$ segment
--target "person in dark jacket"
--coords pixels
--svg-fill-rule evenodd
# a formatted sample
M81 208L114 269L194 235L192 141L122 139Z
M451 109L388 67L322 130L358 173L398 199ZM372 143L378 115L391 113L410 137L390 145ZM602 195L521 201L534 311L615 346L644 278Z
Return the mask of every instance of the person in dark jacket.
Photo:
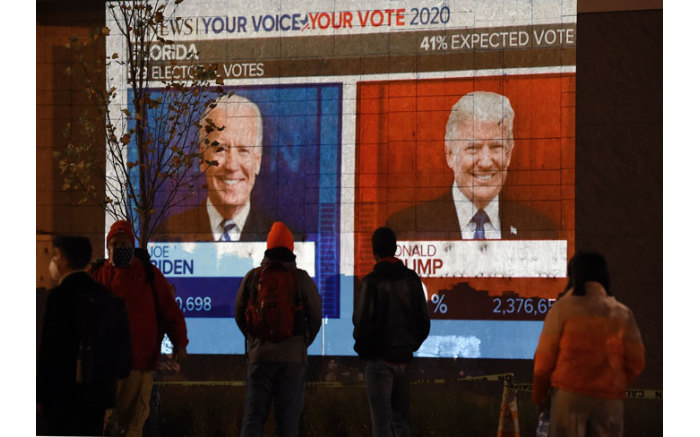
M296 268L292 233L283 222L274 222L268 234L266 251L260 267L250 271L242 281L235 298L235 317L237 325L246 338L248 357L245 408L241 433L241 437L261 437L271 402L274 400L277 435L283 437L294 437L298 435L300 418L303 406L308 347L312 344L320 328L322 318L321 299L316 285L306 271ZM254 302L263 286L259 286L265 267L279 266L293 274L290 280L294 305L299 307L292 324L291 336L278 340L256 337L254 324L248 313L250 300Z
M372 243L374 258L377 262L372 272L363 278L356 296L353 313L355 349L359 356L366 361L365 376L369 398L373 436L410 436L410 384L407 368L415 352L429 335L430 323L425 296L419 276L394 256L396 249L396 236L392 228L382 227L373 232Z
M128 318L123 300L113 296L101 285L93 281L84 270L90 260L92 250L89 239L82 237L57 237L54 241L53 255L49 268L52 280L59 285L49 291L41 336L37 366L37 397L38 411L43 414L50 435L102 435L105 410L114 406L115 385L118 377L128 374L130 353ZM91 344L91 348L115 355L114 359L121 362L121 370L113 367L114 373L96 375L88 381L83 379L82 368L89 366L88 362L78 365L81 346L86 334L95 334L83 331L84 318L80 310L87 302L99 302L110 310L100 326L113 335L104 342L109 344Z
M134 256L135 237L130 223L120 219L112 225L106 239L109 256L108 260L92 271L93 279L103 284L115 295L123 298L125 302L131 330L132 354L131 371L127 378L119 381L114 415L115 433L119 435L136 436L142 434L142 429L149 415L149 402L153 385L153 377L160 355L160 345L163 330L173 344L173 357L176 362L186 359L187 354L186 347L189 341L184 316L176 301L169 284L160 270L152 265L153 277L149 281L143 261Z

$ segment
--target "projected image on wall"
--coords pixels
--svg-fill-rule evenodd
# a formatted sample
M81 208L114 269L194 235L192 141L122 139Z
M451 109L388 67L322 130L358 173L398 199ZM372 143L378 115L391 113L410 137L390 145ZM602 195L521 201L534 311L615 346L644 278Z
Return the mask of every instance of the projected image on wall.
M370 235L375 226L386 225L395 230L400 241L397 256L422 277L433 319L469 320L542 320L552 302L565 286L566 261L573 249L574 187L574 104L573 97L574 75L529 75L523 76L401 81L364 82L358 84L358 108L356 169L356 270L359 275L372 269Z
M204 128L191 134L199 136L204 158L193 163L191 172L199 174L199 183L193 193L183 187L180 201L156 231L149 248L152 261L175 287L177 300L186 316L194 338L208 342L206 353L243 351L242 336L236 331L233 313L236 292L243 277L263 259L269 229L274 221L282 221L293 231L297 266L307 271L315 281L322 294L324 317L337 318L339 310L339 204L340 86L330 85L233 87L225 89L235 94L220 99L215 108L201 117L200 126L217 126L207 133ZM226 331L228 336L214 335Z
M415 0L369 2L319 0L311 3L229 1L221 3L193 0L182 4L158 26L147 72L153 99L169 90L162 80L199 67L217 75L205 95L234 94L194 117L201 127L181 131L190 143L210 141L188 168L196 183L178 190L173 200L165 189L157 193L155 215L160 205L178 205L156 219L149 248L152 260L170 280L187 321L190 354L244 354L244 339L233 318L234 301L242 278L263 260L270 223L282 220L293 232L296 263L314 279L322 298L323 324L308 352L312 355L354 355L352 316L357 283L374 268L370 235L379 226L391 226L399 238L396 256L421 277L431 318L431 333L416 355L422 357L531 359L546 313L566 283L566 260L574 252L574 142L577 2L554 0L489 2L445 0L434 6ZM129 45L115 33L106 36L106 53L117 53L121 60ZM134 97L127 82L114 84L124 102ZM108 67L116 77L128 77L127 67L115 62Z

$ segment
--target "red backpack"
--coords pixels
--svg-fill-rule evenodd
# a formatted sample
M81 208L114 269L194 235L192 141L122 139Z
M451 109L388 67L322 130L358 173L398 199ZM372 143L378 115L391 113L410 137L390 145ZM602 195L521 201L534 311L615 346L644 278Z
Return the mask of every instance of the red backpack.
M281 262L273 261L257 269L258 279L256 287L249 299L246 311L246 321L249 335L267 341L278 342L286 339L294 335L295 320L302 307L298 294L295 268L287 268Z

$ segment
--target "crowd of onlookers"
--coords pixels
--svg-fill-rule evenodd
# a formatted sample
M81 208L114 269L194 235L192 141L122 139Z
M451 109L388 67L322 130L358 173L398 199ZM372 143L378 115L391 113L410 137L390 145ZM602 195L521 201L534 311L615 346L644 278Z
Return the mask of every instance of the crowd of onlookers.
M168 281L150 261L146 251L136 247L132 224L119 220L112 225L106 239L108 258L91 263L92 249L87 237L68 236L55 238L49 271L56 287L49 290L39 343L37 370L37 433L56 435L141 435L149 413L149 404L164 334L172 341L174 362L186 359L188 340L185 320ZM623 401L627 388L644 367L644 346L632 312L611 295L610 277L605 260L597 253L578 253L568 262L568 286L547 314L534 359L533 400L541 411L550 412L549 436L623 435ZM260 436L273 402L278 436L297 436L303 407L308 349L321 327L321 299L316 285L307 272L296 267L293 234L282 222L274 222L269 230L264 260L244 277L235 296L235 320L245 338L248 365L242 436ZM360 282L355 294L352 319L355 352L366 362L364 367L373 436L410 436L410 384L408 368L414 354L430 332L430 319L420 277L396 258L396 236L393 230L384 226L375 230L371 240L376 266Z

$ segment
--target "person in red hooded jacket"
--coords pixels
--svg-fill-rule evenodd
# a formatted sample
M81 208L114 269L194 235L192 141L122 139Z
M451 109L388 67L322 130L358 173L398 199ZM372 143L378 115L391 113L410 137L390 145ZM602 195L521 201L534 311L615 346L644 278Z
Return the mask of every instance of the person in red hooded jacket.
M132 226L128 221L120 220L112 225L106 239L109 259L91 272L93 279L102 284L114 294L124 299L131 331L132 359L131 372L127 378L119 381L114 411L114 424L117 435L141 435L143 426L148 417L150 396L153 385L153 377L160 355L160 344L163 330L174 345L174 360L180 361L186 358L187 332L184 316L175 300L168 283L160 270L153 266L153 279L149 282L144 265L140 260L134 257L134 247L135 239Z

